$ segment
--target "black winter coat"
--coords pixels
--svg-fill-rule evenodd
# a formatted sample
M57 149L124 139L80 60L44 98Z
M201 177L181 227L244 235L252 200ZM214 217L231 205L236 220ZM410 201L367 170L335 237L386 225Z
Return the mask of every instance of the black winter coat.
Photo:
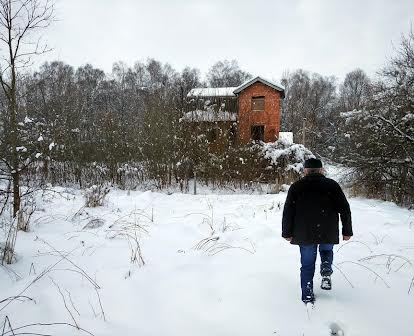
M292 184L289 190L284 207L282 225L282 237L287 238L292 237L292 244L319 244L324 243L339 244L339 213L341 217L342 227L342 235L349 236L353 236L352 227L350 206L341 188L337 182L328 178L321 174L309 174Z

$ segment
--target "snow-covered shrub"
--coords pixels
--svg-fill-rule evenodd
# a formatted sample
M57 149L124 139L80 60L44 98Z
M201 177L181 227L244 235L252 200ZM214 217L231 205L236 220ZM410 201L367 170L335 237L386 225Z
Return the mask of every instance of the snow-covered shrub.
M148 228L153 222L153 212L150 214L146 214L145 212L134 210L129 215L121 217L108 227L107 234L107 238L112 239L120 238L123 239L127 239L130 250L130 262L138 264L140 267L145 265L140 241L142 236L149 234Z
M85 205L87 207L95 207L102 206L104 202L106 196L109 192L110 190L107 186L103 185L92 185L91 187L86 189L84 194L86 202Z
M20 210L19 211L17 215L17 230L19 230L27 232L29 229L30 219L36 209L35 202L33 198L32 197L28 197L28 198L23 199Z
M281 172L281 173L286 172L292 171L299 174L303 171L303 162L309 158L314 157L313 153L302 144L297 144L291 143L287 141L280 140L275 142L269 143L261 143L257 145L261 153L264 158L269 160L273 168Z
M7 219L3 218L1 219L7 222L6 223L2 223L6 231L5 234L5 239L4 243L0 243L0 248L1 264L12 264L15 259L15 247L17 235L17 217L13 218L10 214L10 216L2 216L4 217L8 217Z
M293 144L286 141L278 141L271 143L258 142L239 147L229 147L224 153L211 153L196 167L198 176L207 184L211 183L223 186L233 183L237 184L241 187L252 186L256 183L271 183L279 185L286 183L290 183L298 178L303 168L303 163L306 159L314 156L310 150L299 144Z

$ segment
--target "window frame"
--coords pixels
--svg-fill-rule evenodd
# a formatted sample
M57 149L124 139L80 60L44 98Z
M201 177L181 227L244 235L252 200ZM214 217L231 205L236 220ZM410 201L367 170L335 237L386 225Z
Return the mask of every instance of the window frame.
M252 111L263 112L265 109L265 96L252 96L251 99L251 109ZM255 104L255 100L262 100L262 109L259 109L255 106L258 104Z

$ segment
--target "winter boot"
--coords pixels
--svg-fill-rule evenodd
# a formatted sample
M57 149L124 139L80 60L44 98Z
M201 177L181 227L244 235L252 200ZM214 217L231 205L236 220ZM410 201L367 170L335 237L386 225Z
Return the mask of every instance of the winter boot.
M332 288L331 276L322 276L321 287L321 289L326 290L331 290Z
M313 303L312 304L315 302L315 297L313 291L312 285L309 282L305 290L302 294L302 300L305 304L309 303Z

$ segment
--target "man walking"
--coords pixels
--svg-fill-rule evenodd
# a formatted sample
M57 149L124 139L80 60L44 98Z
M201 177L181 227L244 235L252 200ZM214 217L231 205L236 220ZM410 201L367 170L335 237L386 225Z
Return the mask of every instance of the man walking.
M282 225L282 237L293 244L299 245L301 257L301 267L300 271L302 295L302 302L307 303L314 303L313 282L318 245L321 262L320 273L322 277L321 289L328 290L332 288L331 280L333 256L333 245L339 243L339 227L338 222L340 213L342 225L342 235L344 240L349 240L353 234L352 230L351 215L349 204L339 184L323 175L322 162L318 159L311 158L305 161L304 168L304 177L292 184L289 190L284 207Z

